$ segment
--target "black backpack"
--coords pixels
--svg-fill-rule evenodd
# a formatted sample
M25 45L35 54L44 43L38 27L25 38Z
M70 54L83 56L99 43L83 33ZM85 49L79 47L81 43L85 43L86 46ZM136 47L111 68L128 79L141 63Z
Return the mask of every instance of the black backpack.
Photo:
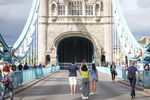
M132 71L128 71L128 79L131 80L133 79Z

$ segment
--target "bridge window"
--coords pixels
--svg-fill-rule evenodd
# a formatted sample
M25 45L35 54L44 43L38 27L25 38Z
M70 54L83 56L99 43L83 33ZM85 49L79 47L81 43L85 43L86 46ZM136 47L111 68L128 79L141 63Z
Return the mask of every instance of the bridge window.
M103 2L101 2L101 11L103 11Z
M50 62L50 55L47 55L46 58L46 64L49 64Z
M86 5L86 15L93 15L93 6L91 5Z
M69 4L69 15L82 15L82 2L80 1L70 1Z
M65 15L65 5L58 5L58 15Z

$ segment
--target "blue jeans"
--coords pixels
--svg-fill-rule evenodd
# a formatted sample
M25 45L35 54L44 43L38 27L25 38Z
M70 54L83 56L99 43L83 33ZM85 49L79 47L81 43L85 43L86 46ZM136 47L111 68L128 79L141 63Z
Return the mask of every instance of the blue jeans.
M111 71L112 79L113 80L115 80L115 71L113 70Z
M1 100L4 100L4 97L6 89L10 90L9 91L11 100L13 100L13 86L11 81L8 86L4 86L2 82L1 85Z
M130 80L131 88L131 96L135 96L135 88L136 82L136 78L132 78L134 79Z

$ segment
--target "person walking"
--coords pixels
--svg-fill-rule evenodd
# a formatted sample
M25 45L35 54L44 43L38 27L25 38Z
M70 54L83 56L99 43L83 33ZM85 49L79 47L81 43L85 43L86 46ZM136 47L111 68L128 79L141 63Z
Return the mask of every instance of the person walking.
M24 68L24 70L28 70L29 68L27 64L28 63L25 63Z
M34 64L33 69L34 69L38 68L36 66L36 64Z
M20 63L18 67L19 71L21 71L23 67L21 63Z
M136 95L135 92L136 78L136 74L139 79L140 82L141 80L141 79L138 72L136 67L134 66L134 62L131 62L131 66L129 67L128 68L126 72L126 76L127 75L130 82L131 88L131 98L134 99Z
M80 67L80 72L82 79L82 85L83 89L82 87L83 96L82 94L82 99L88 99L90 88L89 75L88 65L87 65L85 61L83 62L82 63Z
M15 71L16 71L16 66L14 62L12 65L12 70Z
M77 71L78 69L74 62L75 61L72 61L72 65L68 67L68 77L70 85L71 95L76 93L77 81Z
M98 72L96 68L95 64L92 64L92 66L89 71L90 73L91 83L90 81L91 87L91 94L96 94L96 83L98 80Z
M115 62L112 62L112 64L110 68L111 73L112 77L112 81L116 80L115 79L115 77L116 67Z
M0 60L0 74L2 72L3 68L2 60Z
M145 71L149 71L149 64L147 62L144 67Z
M1 89L1 100L4 100L4 97L6 89L8 89L10 94L10 99L13 100L13 91L12 78L11 78L13 74L13 70L10 68L8 64L6 64L3 68L2 72L2 76Z

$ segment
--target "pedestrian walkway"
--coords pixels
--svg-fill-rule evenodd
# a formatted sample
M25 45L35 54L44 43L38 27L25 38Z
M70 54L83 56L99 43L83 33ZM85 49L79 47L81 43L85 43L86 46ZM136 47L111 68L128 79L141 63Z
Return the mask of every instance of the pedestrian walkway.
M67 71L60 71L47 78L36 84L30 88L23 91L19 93L14 96L14 100L81 100L81 91L79 91L74 95L70 95L70 89L67 75ZM120 83L114 82L113 82L107 77L105 77L105 75L100 74L99 77L100 80L99 81L97 84L97 93L94 95L89 96L89 100L130 100L130 88L127 86ZM136 100L150 100L150 95L140 91L136 91ZM78 78L81 79L79 76L81 75L78 75Z

